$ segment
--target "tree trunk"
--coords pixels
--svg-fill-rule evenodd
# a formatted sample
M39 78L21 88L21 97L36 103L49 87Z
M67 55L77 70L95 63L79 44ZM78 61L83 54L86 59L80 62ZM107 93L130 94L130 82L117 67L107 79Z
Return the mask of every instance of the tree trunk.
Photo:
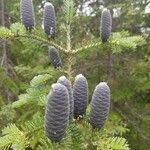
M1 63L1 67L4 67L6 75L8 75L7 59L7 53L6 42L4 39L2 42L2 56ZM4 0L1 0L1 13L2 11L1 16L1 25L4 26L5 26L5 18L4 11L5 13L4 4Z
M111 85L113 77L113 56L112 52L108 52L107 57L108 57L107 60L107 82Z
M1 63L1 67L4 68L5 74L7 76L9 76L8 62L7 59L8 61L7 56L7 49L6 40L2 40L1 43L2 41L2 50ZM5 13L4 15L5 9L4 0L2 0L0 1L1 9L1 13L2 11L1 16L1 25L4 26L5 26ZM10 102L11 97L11 93L8 91L6 91L7 102Z

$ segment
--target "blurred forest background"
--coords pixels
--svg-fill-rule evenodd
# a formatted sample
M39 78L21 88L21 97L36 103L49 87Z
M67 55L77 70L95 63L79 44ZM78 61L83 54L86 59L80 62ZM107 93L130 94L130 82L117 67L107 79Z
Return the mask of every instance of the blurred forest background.
M150 144L150 0L82 0L74 0L77 9L76 18L72 25L72 44L76 46L79 42L81 45L85 45L89 39L99 39L99 30L101 10L105 7L109 8L113 17L113 32L118 32L122 34L137 35L142 35L145 40L144 44L133 50L130 49L130 47L123 50L116 49L116 52L109 54L102 49L92 48L87 51L83 51L81 55L77 55L73 69L74 76L80 73L84 74L88 79L90 91L93 92L94 87L101 81L107 81L111 84L112 104L112 112L116 113L123 122L126 123L129 130L125 136L129 142L131 149L136 150L149 150ZM51 80L52 84L60 76L58 72L54 70L49 61L47 56L48 54L46 46L43 44L40 45L33 41L27 39L19 40L15 41L5 41L7 42L0 41L0 131L9 123L15 121L18 114L21 114L21 110L17 111L6 105L18 100L18 95L24 93L29 86L30 82L34 76L46 73L50 71L56 77ZM20 0L0 0L0 25L3 26L9 27L12 23L19 22L20 18ZM64 28L62 10L63 0L50 0L54 4L57 18L57 24L58 30L57 39L60 43L64 43ZM34 0L34 4L36 21L36 26L41 29L42 15L42 10L44 1L40 0ZM65 60L66 56L62 54L62 60Z

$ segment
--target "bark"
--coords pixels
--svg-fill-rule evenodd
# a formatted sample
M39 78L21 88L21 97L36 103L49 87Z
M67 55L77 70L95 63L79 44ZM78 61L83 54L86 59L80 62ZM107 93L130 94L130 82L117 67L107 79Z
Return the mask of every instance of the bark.
M6 40L2 40L1 43L2 56L1 57L1 64L0 64L2 68L4 68L5 75L8 76L9 76L9 65L7 55L7 45ZM1 0L0 3L1 9L0 7L1 11L1 26L5 26L6 21L5 20L5 12L4 14L5 10L4 0ZM2 93L6 96L7 100L7 102L10 102L13 96L13 94L11 92L7 91L4 92L6 93Z
M108 59L107 57L107 82L111 90L113 80L114 78L114 67L113 69L114 63L114 56L110 50L107 55ZM110 106L111 110L114 110L114 103L112 98L110 103L112 104Z
M2 54L1 67L4 67L6 75L8 75L7 59L7 53L6 42L4 39L2 42ZM4 26L5 26L5 18L4 11L5 13L4 4L4 0L1 0L1 13L2 11L1 16L1 25Z
M112 53L113 52L108 52L107 57L108 57L107 62L107 82L111 85L114 73L113 74L113 69L114 57Z

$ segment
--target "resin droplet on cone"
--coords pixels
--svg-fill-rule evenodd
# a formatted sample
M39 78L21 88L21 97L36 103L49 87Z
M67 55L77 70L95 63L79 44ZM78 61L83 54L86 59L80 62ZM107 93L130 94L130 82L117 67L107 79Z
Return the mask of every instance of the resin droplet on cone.
M45 132L47 136L51 141L58 142L64 137L69 121L69 98L68 91L65 86L59 83L51 85L53 86L49 94L48 95L48 100L45 113L45 125L44 123L45 128Z
M94 91L90 105L91 109L90 118L90 122L93 128L102 128L107 118L109 112L110 104L110 90L108 86L105 82L101 82L101 83L97 85Z
M86 78L81 74L76 76L73 88L73 92L74 106L74 117L76 118L80 116L83 116L86 112L87 103L88 95L88 84Z

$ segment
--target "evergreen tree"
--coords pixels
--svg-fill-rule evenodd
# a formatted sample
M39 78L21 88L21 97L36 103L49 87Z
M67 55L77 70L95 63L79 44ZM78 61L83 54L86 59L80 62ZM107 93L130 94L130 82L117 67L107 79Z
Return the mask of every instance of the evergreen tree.
M60 75L65 75L71 82L74 80L74 76L78 73L86 74L89 82L90 75L87 75L91 72L85 72L83 68L81 69L82 60L88 64L84 59L90 56L93 57L93 50L99 56L102 49L102 56L107 55L109 59L107 69L103 65L103 69L107 71L107 77L101 78L103 80L107 80L113 92L113 99L118 100L120 95L119 92L114 91L115 87L113 82L114 80L112 72L113 72L111 64L113 54L120 55L126 51L134 51L136 48L144 43L144 39L140 36L131 36L127 31L112 33L109 39L104 43L100 41L99 32L97 32L98 36L94 34L90 34L84 38L83 34L88 32L87 28L81 32L81 35L76 35L75 30L80 31L81 26L77 25L77 20L81 19L81 23L85 17L74 15L76 11L72 0L65 0L63 6L65 22L64 25L60 20L60 24L58 28L58 35L55 39L51 38L47 38L47 36L38 24L31 33L27 32L23 24L17 23L12 24L10 28L2 27L0 29L0 39L4 39L13 42L13 47L17 41L24 45L23 52L30 57L24 57L25 62L22 61L22 57L18 58L25 66L17 66L16 69L21 75L24 80L29 80L34 76L35 76L31 81L25 93L19 96L19 100L9 105L5 114L8 112L8 108L10 107L12 112L15 110L20 113L13 117L15 123L7 125L2 131L2 136L0 139L0 148L8 149L9 148L19 150L27 148L34 149L100 149L129 149L129 145L123 135L127 130L126 125L121 122L119 117L113 113L110 113L110 116L104 127L100 130L91 128L89 119L90 111L89 104L86 110L86 115L81 119L77 119L69 125L65 135L59 143L54 143L47 138L44 132L43 123L44 125L44 114L45 106L48 106L47 99L47 95L52 83L56 82ZM62 68L58 68L57 70L50 68L52 67L44 68L41 64L41 68L36 67L36 58L41 57L39 62L44 60L45 65L48 61L48 55L46 61L45 57L49 46L55 47L59 52L62 58ZM97 57L96 65L99 65L99 57ZM27 65L33 63L34 69ZM43 55L43 49L47 50L44 57ZM90 86L90 93L94 88ZM100 79L94 82L98 84ZM123 85L121 81L116 83ZM77 69L73 67L77 65ZM105 57L101 60L104 61ZM95 67L91 70L94 71ZM97 27L98 30L101 27ZM82 39L82 42L78 42ZM98 76L102 74L102 71ZM57 7L58 11L60 11ZM73 36L75 32L75 36Z

